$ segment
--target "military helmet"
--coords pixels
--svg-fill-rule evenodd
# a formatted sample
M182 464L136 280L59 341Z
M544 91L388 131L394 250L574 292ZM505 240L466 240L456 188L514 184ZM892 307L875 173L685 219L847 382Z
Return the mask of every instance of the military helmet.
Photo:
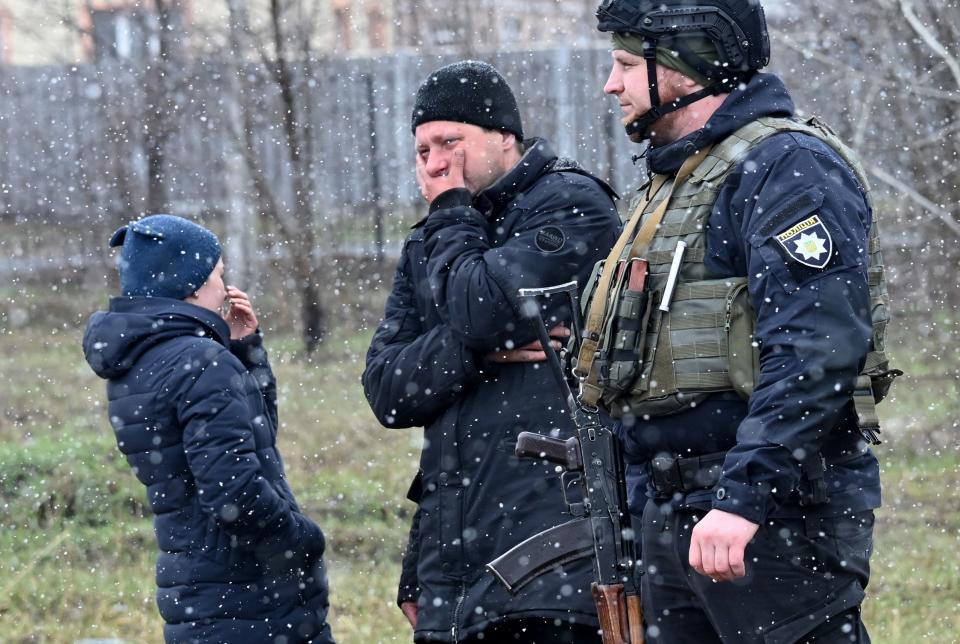
M675 50L683 61L711 80L732 79L768 65L770 54L770 48L764 12L759 0L603 0L597 11L598 29L603 32L622 32L636 34L650 41L654 48L658 45ZM706 63L683 45L685 36L705 36L715 46L718 64Z
M599 31L634 34L642 37L644 57L647 63L651 109L635 118L628 117L624 123L628 136L637 143L648 138L651 126L664 115L678 110L708 96L730 91L769 62L770 48L764 12L759 0L602 0L597 12ZM667 104L661 104L655 69L658 46L675 51L681 60L710 81L709 85L698 91ZM706 60L686 44L690 37L707 39L715 49L715 60Z

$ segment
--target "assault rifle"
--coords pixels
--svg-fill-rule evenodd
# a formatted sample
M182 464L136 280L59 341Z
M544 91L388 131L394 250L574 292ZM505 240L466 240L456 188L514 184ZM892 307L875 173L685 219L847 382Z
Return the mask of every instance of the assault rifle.
M530 319L547 356L549 367L563 396L576 436L563 440L525 431L518 435L515 452L518 457L546 460L559 466L564 500L573 519L528 538L486 565L508 592L513 593L538 576L563 564L590 556L593 561L594 582L591 587L605 644L644 644L643 621L636 577L638 562L628 508L623 464L617 437L600 422L596 408L586 408L573 395L556 352L550 349L550 337L540 313L538 298L564 294L568 297L573 319L573 332L579 344L582 324L577 297L577 282L537 289L520 289L521 315ZM567 490L579 486L582 499L571 503Z

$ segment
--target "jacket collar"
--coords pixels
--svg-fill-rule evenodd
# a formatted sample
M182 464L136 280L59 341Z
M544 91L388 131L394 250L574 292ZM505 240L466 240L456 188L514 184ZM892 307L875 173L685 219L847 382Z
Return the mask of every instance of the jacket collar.
M473 199L473 205L483 215L489 217L496 216L517 196L531 188L548 167L557 157L547 141L541 138L535 138L524 141L525 153L515 166L491 185L475 195Z
M686 158L703 147L717 143L747 124L761 117L792 117L795 111L794 104L783 82L776 75L759 73L753 76L749 82L730 93L703 128L671 143L647 150L646 158L650 173L675 174Z
M140 314L159 317L176 317L187 318L198 323L210 333L211 338L226 347L230 347L230 330L228 324L215 312L180 300L160 297L130 297L123 296L111 298L109 307L111 312Z

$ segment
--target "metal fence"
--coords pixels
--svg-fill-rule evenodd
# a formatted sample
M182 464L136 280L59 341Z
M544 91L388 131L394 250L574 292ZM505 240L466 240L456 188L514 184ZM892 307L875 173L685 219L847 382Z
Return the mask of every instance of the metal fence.
M149 108L146 71L115 64L22 68L0 66L0 218L7 233L12 218L30 225L13 227L14 235L0 238L0 275L31 275L49 267L102 262L103 230L147 211L148 159L145 130ZM423 206L414 178L410 115L416 89L428 73L453 58L396 52L379 58L325 59L297 69L297 90L309 106L304 114L314 158L312 205L323 227L317 252L362 255L379 251L396 252L412 216ZM245 65L241 83L229 82L237 67L226 61L193 60L183 72L176 89L173 134L166 149L165 185L171 212L222 225L239 204L256 209L253 191L236 173L238 105L243 104L252 118L252 147L279 202L293 203L279 91L262 65ZM640 149L624 136L616 101L601 92L611 62L608 48L500 52L483 56L502 70L518 97L527 134L548 138L560 154L571 156L625 194L636 184L644 171L630 160ZM909 297L922 296L941 277L901 280L896 275L916 272L913 258L929 241L915 226L892 226L899 254L886 253L894 284L911 283ZM793 82L799 104L815 108L847 138L855 128L857 91L831 93L837 100L825 101L820 85ZM799 77L822 78L816 63L798 54L780 56L778 68L806 70ZM864 148L874 162L889 154L880 131ZM884 222L910 214L887 201L879 211ZM375 212L381 213L387 228L384 245L375 244ZM283 246L260 237L273 253L284 253ZM51 223L66 231L60 236L44 232Z
M144 209L148 180L144 127L149 106L144 90L144 71L113 65L0 69L0 210L4 215L62 221L131 216ZM426 75L449 59L399 53L374 59L329 59L314 64L308 74L301 68L297 83L309 106L306 115L314 154L315 211L323 217L358 211L375 203L397 208L412 207L420 198L413 177L410 117L415 90ZM253 110L255 150L280 199L291 199L278 90L261 67L247 67L242 95L233 94L225 75L235 68L223 62L194 61L175 91L174 133L166 151L168 169L164 177L172 210L180 214L227 213L237 183L228 171L227 157L236 147L236 125L229 122L238 100ZM615 102L601 91L609 61L608 49L563 49L495 54L486 58L502 70L518 97L527 133L548 138L560 154L571 156L622 190L635 183L638 172L629 159L638 149L623 137Z

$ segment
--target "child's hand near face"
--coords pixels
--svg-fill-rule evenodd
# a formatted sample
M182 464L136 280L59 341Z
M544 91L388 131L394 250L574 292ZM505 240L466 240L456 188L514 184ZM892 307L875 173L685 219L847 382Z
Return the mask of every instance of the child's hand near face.
M255 332L259 325L248 295L233 286L227 286L226 291L229 307L224 317L230 328L230 338L235 340L244 338Z

